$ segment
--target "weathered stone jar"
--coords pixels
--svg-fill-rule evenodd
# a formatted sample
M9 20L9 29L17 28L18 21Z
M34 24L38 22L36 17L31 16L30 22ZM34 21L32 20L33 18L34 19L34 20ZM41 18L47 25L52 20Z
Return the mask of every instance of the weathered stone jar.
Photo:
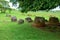
M11 17L11 15L10 14L6 14L6 17Z
M57 26L59 23L59 19L56 17L50 17L49 19L49 23L48 21L49 25L53 26Z
M33 24L33 26L40 27L45 27L45 18L43 17L35 17Z
M16 22L17 21L17 17L16 16L12 16L11 19L12 22Z
M33 20L29 17L28 17L24 19L28 22L33 22Z
M24 23L24 20L23 19L19 19L18 22L18 24L20 24Z

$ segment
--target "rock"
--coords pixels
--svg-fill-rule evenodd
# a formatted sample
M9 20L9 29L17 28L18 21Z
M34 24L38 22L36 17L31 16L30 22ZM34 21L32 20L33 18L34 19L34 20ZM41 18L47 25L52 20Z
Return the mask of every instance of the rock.
M57 25L60 26L60 23Z
M11 15L10 14L6 14L6 17L11 17Z
M20 24L24 23L24 20L23 19L19 19L18 22L18 24Z
M11 17L11 20L12 22L16 22L17 20L16 16L12 16L14 17Z
M59 25L56 29L59 33L60 31L60 27Z
M37 23L45 23L45 18L41 17L35 17L34 22Z
M35 17L34 21L33 26L40 27L45 27L45 18L41 17Z
M49 20L49 22L53 22L58 23L59 21L60 20L56 17L50 17Z
M24 19L28 22L33 22L33 20L29 17L28 17Z
M49 20L49 24L55 26L57 26L59 23L59 19L56 17L50 17Z
M49 28L50 30L49 31L54 32L58 31L56 30L59 25L60 27L59 19L56 17L50 17L48 23L46 24Z

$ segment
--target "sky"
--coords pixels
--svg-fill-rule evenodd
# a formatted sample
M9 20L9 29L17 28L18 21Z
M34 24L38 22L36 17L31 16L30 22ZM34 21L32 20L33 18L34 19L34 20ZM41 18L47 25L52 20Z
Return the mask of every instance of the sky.
M9 2L11 0L4 0Z
M60 6L57 7L51 10L52 11L59 11L60 10Z
M19 4L18 1L16 5L18 6L13 6L11 2L9 1L11 0L6 0L4 1L8 1L10 6L10 8L15 9L17 9L19 6Z

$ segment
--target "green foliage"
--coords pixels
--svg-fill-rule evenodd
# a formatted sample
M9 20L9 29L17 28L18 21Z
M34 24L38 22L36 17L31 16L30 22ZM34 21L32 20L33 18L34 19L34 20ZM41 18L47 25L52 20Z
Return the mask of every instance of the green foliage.
M45 10L49 10L58 6L59 4L60 6L60 0L17 0L19 3L20 5L18 6L22 8L21 12L22 11L23 12L32 11Z
M35 11L42 10L46 10L49 9L47 10L54 8L60 4L59 1L60 0L19 0L20 6L22 9L22 11L25 11L23 12L28 11Z
M9 2L2 0L0 0L0 9L1 13L5 13L7 9L10 9L9 6L10 8L9 3Z
M11 0L9 1L13 3L13 5L17 3L17 0Z

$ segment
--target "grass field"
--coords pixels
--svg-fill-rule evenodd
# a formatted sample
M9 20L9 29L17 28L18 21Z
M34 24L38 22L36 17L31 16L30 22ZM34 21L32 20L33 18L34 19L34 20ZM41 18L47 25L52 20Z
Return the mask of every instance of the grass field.
M24 22L24 24L17 24L17 22L11 22L10 17L6 17L6 13L0 13L0 40L60 40L60 32L51 32L45 31L41 29L36 28L31 25L31 23ZM59 18L60 21L60 12L47 12L43 11L33 12L24 13L22 14L21 12L17 11L13 11L10 13L12 16L16 16L18 20L19 19L22 18L23 19L29 15L30 15L30 16L33 20L35 16L42 16L46 18L47 20L51 14L52 15L53 15Z

